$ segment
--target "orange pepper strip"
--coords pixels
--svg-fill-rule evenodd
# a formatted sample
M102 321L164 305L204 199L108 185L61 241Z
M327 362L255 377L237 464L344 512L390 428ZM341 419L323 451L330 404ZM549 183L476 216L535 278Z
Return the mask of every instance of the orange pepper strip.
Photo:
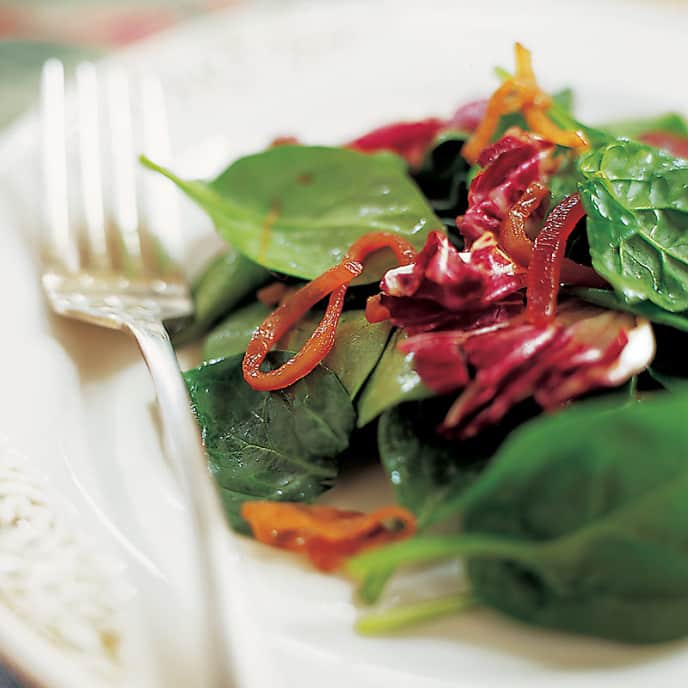
M499 243L506 254L522 267L529 267L533 252L533 242L526 232L526 221L549 193L545 186L538 182L532 182L519 200L508 211L499 235ZM562 259L559 277L562 283L579 286L602 288L607 286L606 281L599 276L592 268L577 263L568 258Z
M363 236L352 245L348 254L352 259L361 260L372 252L384 247L390 248L395 252L399 265L406 265L414 262L416 255L415 248L407 241L395 234L382 232ZM365 314L368 322L375 323L387 320L390 316L389 310L381 304L381 295L377 294L368 298L366 303Z
M556 314L557 299L561 278L561 267L567 240L576 225L587 214L577 192L567 197L552 209L547 218L543 227L535 241L532 259L529 269L526 297L526 319L535 325L544 326L551 322Z
M528 267L532 256L533 246L532 241L526 232L526 221L549 194L548 189L542 184L538 182L532 182L526 189L520 199L509 208L504 222L500 230L499 243L509 257L523 267Z
M523 107L523 112L526 122L531 129L545 139L555 144L571 148L583 148L589 145L587 138L582 131L578 131L564 130L553 123L542 109L533 105Z
M388 308L382 305L381 300L381 295L377 294L368 298L366 302L365 313L366 320L370 323L376 323L388 320L392 316Z
M414 261L416 256L416 251L412 244L396 234L388 232L376 232L364 235L355 241L349 249L347 256L349 259L361 262L372 252L385 248L389 248L393 250L396 256L399 265L405 265Z
M342 262L289 296L257 329L249 343L242 363L243 377L251 387L259 391L270 391L285 388L310 373L325 357L334 345L336 330L343 307L346 290L350 281L362 272L362 262L371 252L384 248L392 248L400 264L407 264L415 260L415 249L408 241L393 233L379 232L364 235L352 244L346 257ZM261 371L260 367L271 348L319 301L329 293L331 295L323 318L300 351L280 367L271 371Z
M262 392L287 387L313 370L332 348L338 320L342 309L347 284L362 272L362 265L358 262L345 259L342 263L332 268L291 295L257 328L247 347L242 364L244 378L252 388ZM275 370L261 372L260 367L271 348L317 303L331 292L330 302L321 322L299 352L291 359Z
M500 119L507 111L508 96L514 93L514 85L511 79L499 86L489 99L483 119L471 136L462 147L461 154L470 164L475 164L482 150L489 145L490 141L496 130Z
M289 287L282 282L277 281L259 289L256 293L256 299L267 306L273 306L277 305L282 301L289 291Z
M551 106L551 97L541 90L537 83L532 66L531 53L519 43L515 43L515 51L516 73L513 77L506 80L496 89L489 101L483 120L462 148L462 155L470 164L475 164L482 150L488 146L498 126L501 116L521 110L531 130L545 139L559 145L575 148L587 147L589 143L585 135L579 131L572 132L562 129L549 119L546 110Z
M308 505L285 502L256 501L243 503L241 513L249 524L256 539L265 544L292 551L305 553L316 567L324 571L334 571L349 557L363 550L409 537L416 532L415 518L409 511L397 506L384 507L369 514L319 505ZM384 524L395 521L401 525L401 529L390 529Z
M536 79L532 65L532 53L519 42L516 42L514 46L515 61L516 67L516 78L530 84L536 84Z

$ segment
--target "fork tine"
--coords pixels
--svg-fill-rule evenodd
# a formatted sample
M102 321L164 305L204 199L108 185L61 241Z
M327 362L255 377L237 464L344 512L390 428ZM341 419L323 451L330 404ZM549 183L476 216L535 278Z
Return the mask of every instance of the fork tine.
M155 247L153 259L155 263L152 269L164 275L175 269L181 262L182 256L181 235L176 192L171 183L158 175L146 174L143 179L146 219L146 224ZM149 73L141 79L139 84L142 113L143 152L150 158L163 165L169 164L171 159L171 150L164 94L160 80Z
M138 228L139 224L136 191L136 176L131 109L128 79L123 72L117 70L109 72L107 80L107 98L108 118L110 127L113 180L114 212L115 221L119 230L124 256L124 272L137 273L142 270L142 256Z
M76 238L72 233L69 221L68 202L65 114L64 71L62 62L53 58L44 63L41 79L41 115L43 168L45 199L44 203L46 225L50 233L48 245L52 260L62 264L63 268L71 272L77 272L79 268L79 256Z
M84 216L89 242L90 260L96 268L107 268L110 262L108 258L105 225L102 191L101 166L102 167L99 137L100 128L99 123L98 88L95 66L91 63L85 62L78 65L76 71L77 99L79 134L79 148L81 188Z

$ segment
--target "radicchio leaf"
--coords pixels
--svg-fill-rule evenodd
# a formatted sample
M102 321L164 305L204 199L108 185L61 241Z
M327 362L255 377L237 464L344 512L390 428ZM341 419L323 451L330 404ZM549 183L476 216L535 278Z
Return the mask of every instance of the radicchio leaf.
M484 118L488 103L487 99L479 99L459 106L450 119L448 123L448 128L469 132L473 132Z
M371 153L385 150L396 153L405 159L412 167L420 164L426 152L436 137L447 125L447 121L437 118L428 118L420 121L392 123L375 129L350 142L347 147L360 152Z
M462 345L471 334L460 330L451 330L420 334L405 340L398 345L398 349L404 354L413 353L413 366L425 385L437 394L445 394L462 388L469 383L470 379L465 356L462 349Z
M553 167L550 144L529 135L519 133L507 135L483 151L480 162L485 168L471 184L468 213L457 223L470 249L460 252L441 234L433 231L413 263L387 272L375 307L410 336L403 344L403 353L413 354L414 366L424 384L440 395L463 389L439 429L450 435L473 436L486 426L499 422L513 406L532 396L547 411L595 388L619 385L649 364L655 351L651 325L628 314L591 307L576 301L556 304L566 239L584 212L576 194L564 199L550 214L536 240L528 273L498 247L499 230L508 212L533 182L545 180ZM528 308L524 310L523 289L528 281ZM540 301L546 306L540 318Z
M471 182L468 197L468 209L463 217L457 220L457 225L468 247L486 232L498 233L510 207L520 199L528 186L535 181L545 183L553 171L555 164L552 160L553 144L518 130L512 130L503 137L482 151L478 161L480 166L484 168Z
M542 326L526 323L504 322L483 329L432 333L409 338L404 345L405 351L413 353L415 366L424 383L440 394L463 388L463 392L450 409L441 427L443 431L468 437L499 421L513 406L531 396L545 409L551 410L590 390L607 386L618 386L648 365L654 353L654 339L649 324L628 314L595 308L573 300L561 304L554 323ZM468 378L468 365L475 371L473 378L467 385L461 381Z
M421 163L426 152L440 132L447 130L456 130L466 132L472 132L484 117L487 101L483 99L467 103L459 107L449 119L432 117L415 121L393 123L379 127L351 141L346 147L363 152L391 151L405 158L413 168Z
M655 146L668 152L675 156L688 159L688 136L675 133L659 131L652 131L641 135L639 139L645 143Z
M381 282L381 304L389 311L392 323L406 328L409 333L452 327L456 328L481 327L520 311L523 299L515 294L526 285L526 272L511 261L497 246L494 234L485 234L469 251L459 252L442 233L432 232L428 237L425 246L412 264L388 271Z

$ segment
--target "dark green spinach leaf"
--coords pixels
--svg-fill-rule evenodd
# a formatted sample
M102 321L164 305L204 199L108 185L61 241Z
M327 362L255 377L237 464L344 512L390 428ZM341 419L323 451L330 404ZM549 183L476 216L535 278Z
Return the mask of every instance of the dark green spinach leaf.
M459 556L467 557L471 594L482 603L529 623L633 643L661 642L688 635L688 437L685 427L688 394L658 393L653 399L621 407L607 402L588 402L531 423L514 433L482 476L456 502L450 513L462 514L464 534L437 538L426 536L361 555L350 562L350 571L357 577L373 576L401 565Z
M250 500L310 501L331 486L337 474L337 456L346 449L354 425L355 413L347 392L333 373L320 366L305 378L290 387L278 392L256 392L244 381L241 369L242 355L207 363L184 374L201 430L203 441L209 456L210 468L219 485L223 504L233 527L246 531L246 525L239 513L242 502ZM277 353L269 355L269 364L276 367L291 354Z
M404 161L396 155L385 153L371 155L340 148L283 145L239 159L212 182L187 181L143 158L144 164L168 177L208 212L220 233L232 246L265 268L305 279L313 279L342 259L351 244L362 235L374 231L399 233L418 248L422 247L428 232L441 226L425 199L407 175ZM366 271L367 281L376 281L382 273L369 267Z
M383 412L378 427L378 447L382 464L393 486L397 502L414 513L421 528L432 523L435 509L450 497L454 497L472 483L485 465L485 457L472 455L470 442L460 444L443 440L435 430L442 417L432 413L430 408L421 402L402 404Z
M269 279L270 273L229 246L225 251L212 259L192 285L192 294L194 302L194 318L181 330L175 334L175 344L183 345L193 341L202 335L225 314L229 312L247 296Z
M593 268L611 284L623 300L629 303L649 301L672 313L688 310L688 161L679 159L650 146L631 141L619 140L593 150L579 158L579 167L582 177L579 187L587 213L587 231Z
M385 410L405 401L417 400L427 398L435 394L423 384L412 364L413 354L402 354L397 348L398 344L405 336L401 330L396 330L390 338L379 361L362 390L357 405L358 417L357 426L362 427L372 421Z
M551 197L549 207L552 208L569 195L577 191L577 188L580 177L574 155L570 155L570 151L562 151L558 151L559 166L556 172L552 176L549 182L549 186Z
M412 511L417 517L419 527L423 528L443 519L445 510L476 480L511 432L542 412L533 400L523 401L512 409L497 426L486 432L460 442L445 439L437 433L437 429L454 399L452 395L411 402L406 402L385 411L381 416L378 427L378 446L381 460L394 488L398 503Z
M657 371L652 367L648 367L647 372L651 378L669 392L686 392L688 381L685 377L677 377L669 375L666 375Z
M460 153L468 134L457 131L442 134L427 154L422 166L412 174L414 180L430 203L432 209L444 224L448 231L452 232L456 231L456 217L465 213L468 202L468 193L467 178L470 167Z

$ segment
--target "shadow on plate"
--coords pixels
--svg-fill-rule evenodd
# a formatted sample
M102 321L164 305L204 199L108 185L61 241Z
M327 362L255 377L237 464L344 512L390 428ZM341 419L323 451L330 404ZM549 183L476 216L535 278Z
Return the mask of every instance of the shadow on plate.
M471 645L519 658L545 667L583 671L594 669L629 667L662 660L677 652L685 652L688 648L686 641L677 641L650 646L628 645L601 639L574 635L552 630L534 628L490 610L478 609L465 613L460 617L447 618L429 623L424 627L398 634L404 636L455 642L462 645Z
M109 378L121 370L142 359L133 339L121 332L50 314L51 328L56 338L73 360L82 382L88 383Z

